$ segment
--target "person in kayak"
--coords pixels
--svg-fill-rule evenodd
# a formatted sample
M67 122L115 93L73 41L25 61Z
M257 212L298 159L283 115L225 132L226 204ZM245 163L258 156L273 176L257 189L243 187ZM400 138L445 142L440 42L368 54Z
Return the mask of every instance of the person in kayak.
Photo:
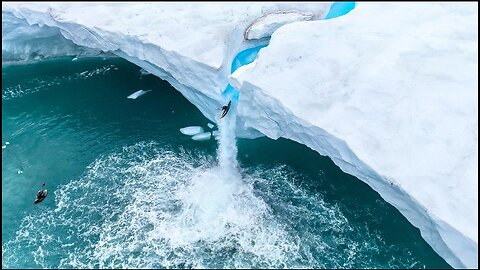
M221 111L222 109L222 113L220 119L221 119L226 116L226 115L228 112L230 108L231 103L231 99L226 106L222 106Z
M47 190L45 189L40 189L37 193L36 200L33 202L36 203L43 201L43 200L47 195ZM43 183L42 188L45 186L45 183Z

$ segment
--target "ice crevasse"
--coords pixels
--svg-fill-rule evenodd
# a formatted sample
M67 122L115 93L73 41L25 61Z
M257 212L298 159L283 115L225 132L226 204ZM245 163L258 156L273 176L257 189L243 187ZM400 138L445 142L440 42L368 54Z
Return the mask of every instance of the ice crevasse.
M169 82L213 122L223 102L222 92L229 83L239 91L236 127L238 137L252 138L264 135L274 139L284 137L306 145L322 155L327 155L343 170L368 184L397 209L415 226L419 228L424 239L454 268L478 268L478 100L478 3L359 3L348 15L324 21L331 3L232 3L226 4L204 3L2 3L2 62L67 55L99 55L111 53L129 60L149 72ZM232 61L237 53L245 49L264 45L255 61L230 73Z

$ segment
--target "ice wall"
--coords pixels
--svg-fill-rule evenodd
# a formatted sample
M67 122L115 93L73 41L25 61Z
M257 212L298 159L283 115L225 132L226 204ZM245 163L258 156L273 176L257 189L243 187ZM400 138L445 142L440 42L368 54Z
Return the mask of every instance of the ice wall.
M237 70L230 80L241 92L237 109L236 130L239 136L253 138L264 134L272 138L285 137L304 144L329 157L343 170L366 182L405 215L413 225L419 227L425 240L454 267L477 267L478 240L476 232L478 225L476 188L478 151L478 108L477 97L478 79L472 75L478 72L477 52L478 12L478 4L360 4L348 15L326 21L295 22L281 27L274 32L270 45L260 51L258 61ZM300 14L313 14L313 20L324 18L331 3L231 3L227 4L171 3L2 3L2 57L10 53L19 59L36 50L29 41L44 36L45 41L60 40L67 55L86 48L95 52L111 52L136 64L151 73L168 81L213 122L223 101L221 94L227 85L232 58L243 49L264 45L264 40L244 40L245 30L252 24L268 14L296 11ZM268 36L271 27L258 27L266 31L258 36ZM51 51L55 56L63 53L59 49Z
M12 13L6 12L2 12L2 63L25 61L32 61L55 57L70 56L99 56L101 53L95 49L79 46L71 41L64 38L61 34L59 29L43 25L31 25L24 19L15 17Z

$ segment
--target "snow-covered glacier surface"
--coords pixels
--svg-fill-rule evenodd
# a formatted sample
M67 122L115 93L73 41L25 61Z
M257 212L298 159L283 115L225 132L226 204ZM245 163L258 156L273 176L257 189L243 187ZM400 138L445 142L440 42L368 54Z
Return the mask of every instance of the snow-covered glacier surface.
M232 85L241 91L239 112L248 115L244 122L272 138L285 137L305 144L322 154L330 156L339 167L365 181L402 212L413 224L421 229L422 236L454 267L478 267L478 181L478 76L478 4L360 4L349 15L330 20L291 23L275 32L268 47L260 52L255 63L240 68L231 76Z
M260 18L250 25L245 32L245 39L259 39L263 38L270 37L272 33L282 26L292 22L301 21L306 21L311 20L313 16L310 14L304 14L296 12L281 12L277 13L271 13L264 16Z
M427 242L453 267L478 267L477 165L478 157L477 79L478 63L478 4L378 4L360 3L346 16L323 21L329 10L331 3L231 3L227 4L177 3L2 3L2 61L65 55L94 55L112 53L131 61L150 73L168 81L213 122L224 100L221 94L229 82L240 91L236 125L237 136L252 138L264 135L272 138L285 137L306 145L323 155L327 155L343 170L366 182L419 228ZM259 52L258 59L251 64L240 68L230 76L230 68L237 53L247 48L266 45L271 34L270 44ZM246 30L254 25L255 36L263 39L245 40Z

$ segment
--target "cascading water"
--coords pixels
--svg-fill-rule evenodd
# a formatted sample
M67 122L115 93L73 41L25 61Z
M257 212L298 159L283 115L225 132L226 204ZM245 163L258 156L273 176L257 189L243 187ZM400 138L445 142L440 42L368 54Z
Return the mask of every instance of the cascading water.
M219 136L219 143L217 155L219 166L227 178L238 176L237 150L235 133L236 121L236 109L240 92L229 84L222 93L224 104L227 104L230 100L232 103L229 112L224 118L218 120ZM230 73L234 72L240 67L252 63L256 58L259 51L269 44L265 44L244 50L238 53L232 62ZM332 5L328 13L324 19L330 19L344 15L351 11L355 6L355 2L335 2Z
M232 102L228 114L223 118L218 121L219 133L218 161L220 167L227 175L238 176L238 172L237 151L235 130L236 124L236 109L238 102L239 92L229 84L228 85L221 95L224 97L224 103L226 104L230 101ZM239 52L232 62L231 74L241 66L249 64L254 61L259 51L268 45L262 45Z
M218 161L221 169L228 175L232 176L238 174L237 150L235 137L236 117L236 108L239 96L239 92L229 84L228 85L222 94L225 104L232 100L232 104L228 114L222 119L218 120L219 133ZM232 62L231 73L235 72L240 67L252 63L256 58L259 51L269 44L258 46L244 50L237 54ZM355 6L355 2L335 2L332 5L328 13L324 19L330 19L344 15L351 11Z
M227 173L234 173L238 171L237 154L237 150L235 133L236 119L236 103L232 102L232 104L228 114L224 118L219 120L218 124L219 132L219 136L218 157L219 166Z

